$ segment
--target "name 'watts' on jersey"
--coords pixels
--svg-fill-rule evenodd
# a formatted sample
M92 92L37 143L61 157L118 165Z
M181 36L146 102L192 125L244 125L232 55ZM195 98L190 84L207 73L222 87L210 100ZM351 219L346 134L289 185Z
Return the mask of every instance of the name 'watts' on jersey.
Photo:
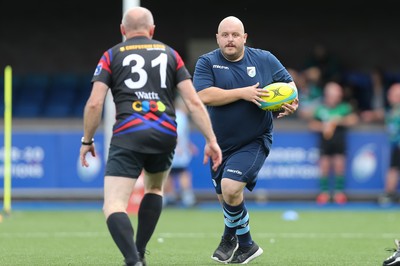
M156 40L143 37L133 37L105 51L99 62L92 81L100 81L108 85L111 90L116 107L116 121L113 128L113 135L111 144L140 152L148 153L169 152L175 149L177 136L174 104L173 100L176 93L176 85L182 81L192 78L179 54L172 48Z

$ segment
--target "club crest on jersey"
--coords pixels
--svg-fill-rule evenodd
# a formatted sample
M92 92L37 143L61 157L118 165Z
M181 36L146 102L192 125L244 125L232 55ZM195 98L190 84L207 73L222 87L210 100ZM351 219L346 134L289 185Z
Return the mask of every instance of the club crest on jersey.
M247 74L251 77L255 77L256 73L256 68L254 67L247 67Z
M102 63L99 63L96 68L94 74L95 76L99 75L102 69Z

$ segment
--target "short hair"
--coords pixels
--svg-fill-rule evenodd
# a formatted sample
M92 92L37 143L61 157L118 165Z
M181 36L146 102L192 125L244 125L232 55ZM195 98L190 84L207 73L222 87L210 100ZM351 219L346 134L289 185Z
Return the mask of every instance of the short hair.
M148 29L150 27L154 25L154 21L152 13L147 8L141 7L134 7L129 9L124 13L121 24L122 23L124 26L127 29L135 31L136 30Z

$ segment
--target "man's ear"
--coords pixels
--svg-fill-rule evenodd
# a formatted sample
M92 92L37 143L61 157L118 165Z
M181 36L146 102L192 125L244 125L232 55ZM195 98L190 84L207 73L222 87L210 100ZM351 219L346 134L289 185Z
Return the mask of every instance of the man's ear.
M151 27L149 32L151 39L154 35L155 31L155 25L154 25L152 26Z

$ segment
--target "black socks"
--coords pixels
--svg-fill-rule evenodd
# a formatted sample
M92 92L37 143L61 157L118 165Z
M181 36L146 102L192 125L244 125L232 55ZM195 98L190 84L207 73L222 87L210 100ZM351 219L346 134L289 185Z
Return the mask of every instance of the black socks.
M151 237L155 229L159 219L162 209L163 201L161 196L153 193L145 194L140 204L138 215L138 223L136 239L136 243L138 251L142 254L145 254L147 244Z
M125 263L128 265L133 265L140 260L139 259L137 252L136 246L134 242L134 231L130 220L127 214L123 212L119 212L115 213L112 213L108 218L106 222L110 233L114 241L123 255L125 259Z

